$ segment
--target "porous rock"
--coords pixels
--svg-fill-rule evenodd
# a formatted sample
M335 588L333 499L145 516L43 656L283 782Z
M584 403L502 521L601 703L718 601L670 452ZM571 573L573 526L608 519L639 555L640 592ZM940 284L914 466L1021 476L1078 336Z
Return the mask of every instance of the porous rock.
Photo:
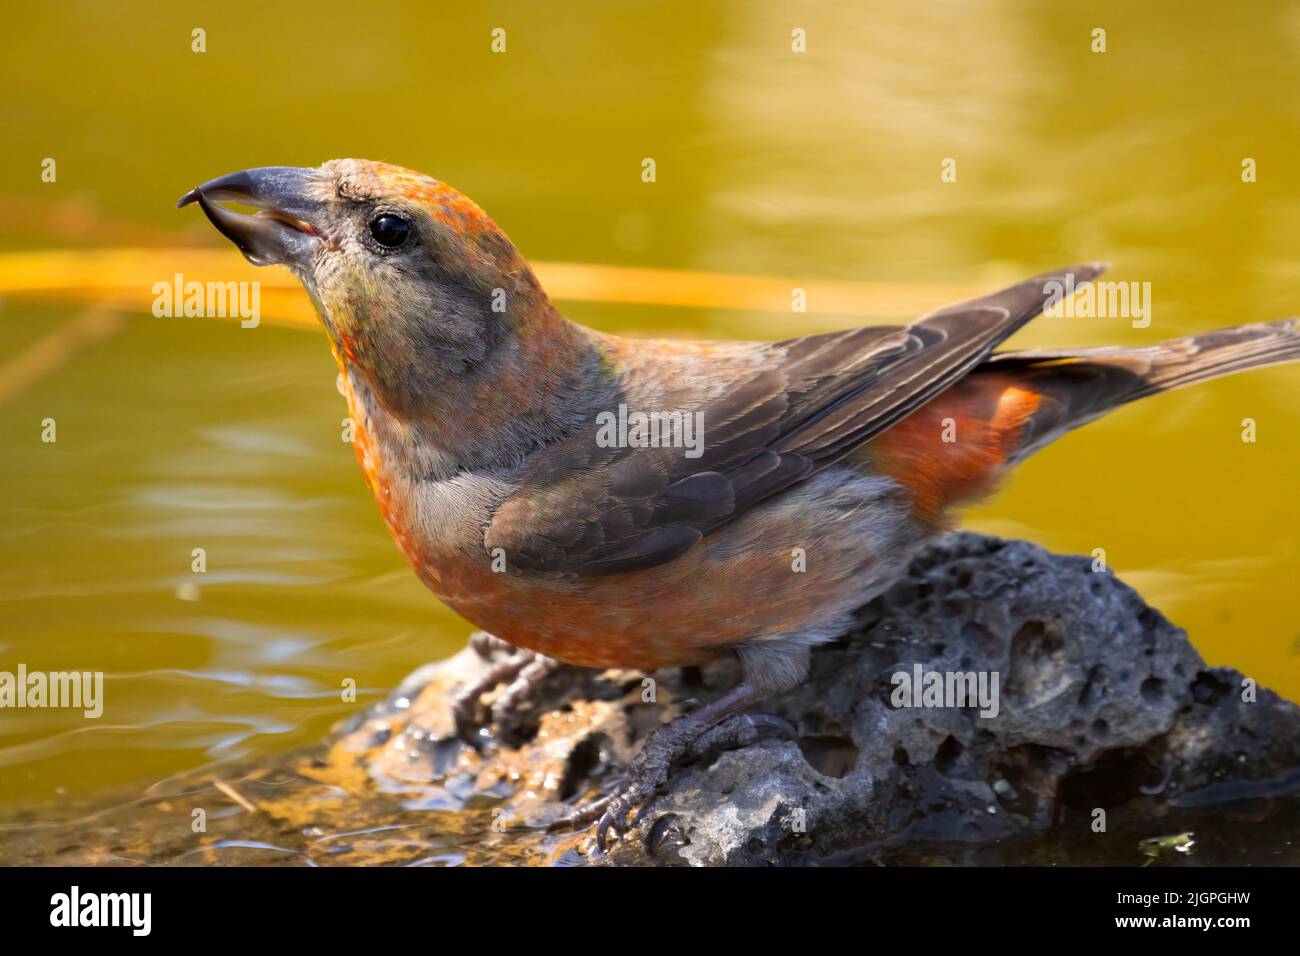
M1207 667L1184 634L1110 573L1095 571L1087 558L1054 555L1031 543L957 532L937 540L891 590L862 609L854 631L814 652L807 682L762 707L794 724L799 739L764 739L681 766L634 827L605 854L594 853L589 831L543 845L550 862L729 865L933 862L933 848L944 847L949 859L979 860L950 848L978 848L1050 832L1101 834L1114 827L1175 828L1182 810L1227 802L1268 799L1300 788L1300 709L1230 669ZM614 782L639 744L656 725L725 690L738 677L734 662L651 674L565 670L551 677L532 739L516 748L485 739L480 753L454 739L448 703L455 689L486 665L470 650L420 670L334 744L356 753L381 787L441 781L449 806L493 806L503 832L519 826L533 833ZM913 675L981 673L998 681L996 717L972 706L901 706L900 674Z

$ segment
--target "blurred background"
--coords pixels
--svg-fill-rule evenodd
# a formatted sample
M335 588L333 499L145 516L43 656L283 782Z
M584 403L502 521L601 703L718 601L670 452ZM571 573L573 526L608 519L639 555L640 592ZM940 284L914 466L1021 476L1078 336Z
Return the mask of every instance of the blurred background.
M854 4L793 2L289 4L15 3L7 4L0 59L5 149L0 152L0 670L104 670L106 705L99 721L58 709L0 711L0 807L59 803L109 787L309 744L424 661L453 653L472 629L423 590L387 536L342 432L334 365L303 296L283 270L251 270L194 209L175 210L174 200L194 184L236 169L358 156L409 165L464 189L509 232L572 319L625 334L776 338L899 319L1074 261L1109 259L1114 279L1152 283L1152 324L1137 330L1126 319L1040 319L1012 345L1137 344L1300 311L1295 225L1300 216L1300 9L1291 3L958 2ZM1265 370L1143 402L1074 435L1028 462L998 498L969 514L967 526L1082 554L1102 547L1113 570L1188 632L1208 662L1234 666L1293 699L1299 698L1300 371ZM185 278L263 281L262 323L152 315L152 283ZM809 312L790 312L790 288L808 289ZM1258 442L1242 443L1242 419L1257 421ZM206 573L191 571L193 548L206 549ZM57 443L40 440L45 418L57 421ZM1256 160L1257 182L1242 182L1243 159ZM340 699L345 679L358 685L357 704ZM946 158L956 159L957 182L939 178ZM655 182L642 181L643 159L655 159Z

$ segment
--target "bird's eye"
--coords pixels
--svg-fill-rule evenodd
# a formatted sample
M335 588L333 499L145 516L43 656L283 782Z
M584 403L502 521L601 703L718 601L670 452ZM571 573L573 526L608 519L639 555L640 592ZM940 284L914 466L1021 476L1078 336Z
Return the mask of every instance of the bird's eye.
M391 214L383 214L372 220L369 225L370 232L375 241L382 246L389 248L396 248L401 246L407 239L410 233L410 223L401 217Z

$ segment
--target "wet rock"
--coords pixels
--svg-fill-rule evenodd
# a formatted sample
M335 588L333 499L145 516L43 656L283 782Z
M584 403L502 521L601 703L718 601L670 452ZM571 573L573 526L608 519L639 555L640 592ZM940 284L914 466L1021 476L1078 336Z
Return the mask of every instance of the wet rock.
M652 728L729 687L738 676L733 662L654 674L653 695L641 673L566 670L552 677L533 739L517 749L485 739L480 753L453 739L450 695L486 665L470 650L419 671L334 742L333 761L355 760L385 793L419 786L429 809L488 809L494 832L550 862L719 865L978 862L990 846L1018 847L1025 862L1064 833L1089 843L1088 860L1106 859L1114 834L1171 834L1151 852L1183 852L1195 841L1181 832L1189 813L1220 805L1251 821L1294 810L1293 795L1300 787L1300 709L1227 668L1208 668L1182 632L1109 573L1094 573L1087 558L1053 555L1034 545L960 532L943 538L922 555L893 589L861 610L855 631L814 652L810 680L762 708L793 723L799 739L766 739L680 767L631 832L603 855L593 853L589 832L541 839L544 826L613 782ZM971 675L967 687L985 692L983 702L935 698L934 680L957 692L956 675ZM909 707L902 674L919 686Z

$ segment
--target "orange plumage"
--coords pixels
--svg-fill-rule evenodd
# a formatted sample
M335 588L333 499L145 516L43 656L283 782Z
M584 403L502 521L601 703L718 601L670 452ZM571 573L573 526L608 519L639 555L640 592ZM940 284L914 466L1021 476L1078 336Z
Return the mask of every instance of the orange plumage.
M918 519L941 526L952 508L975 500L993 491L1018 446L1026 422L1042 403L1043 395L1021 386L1005 375L969 376L875 440L865 452L878 467L908 489Z

